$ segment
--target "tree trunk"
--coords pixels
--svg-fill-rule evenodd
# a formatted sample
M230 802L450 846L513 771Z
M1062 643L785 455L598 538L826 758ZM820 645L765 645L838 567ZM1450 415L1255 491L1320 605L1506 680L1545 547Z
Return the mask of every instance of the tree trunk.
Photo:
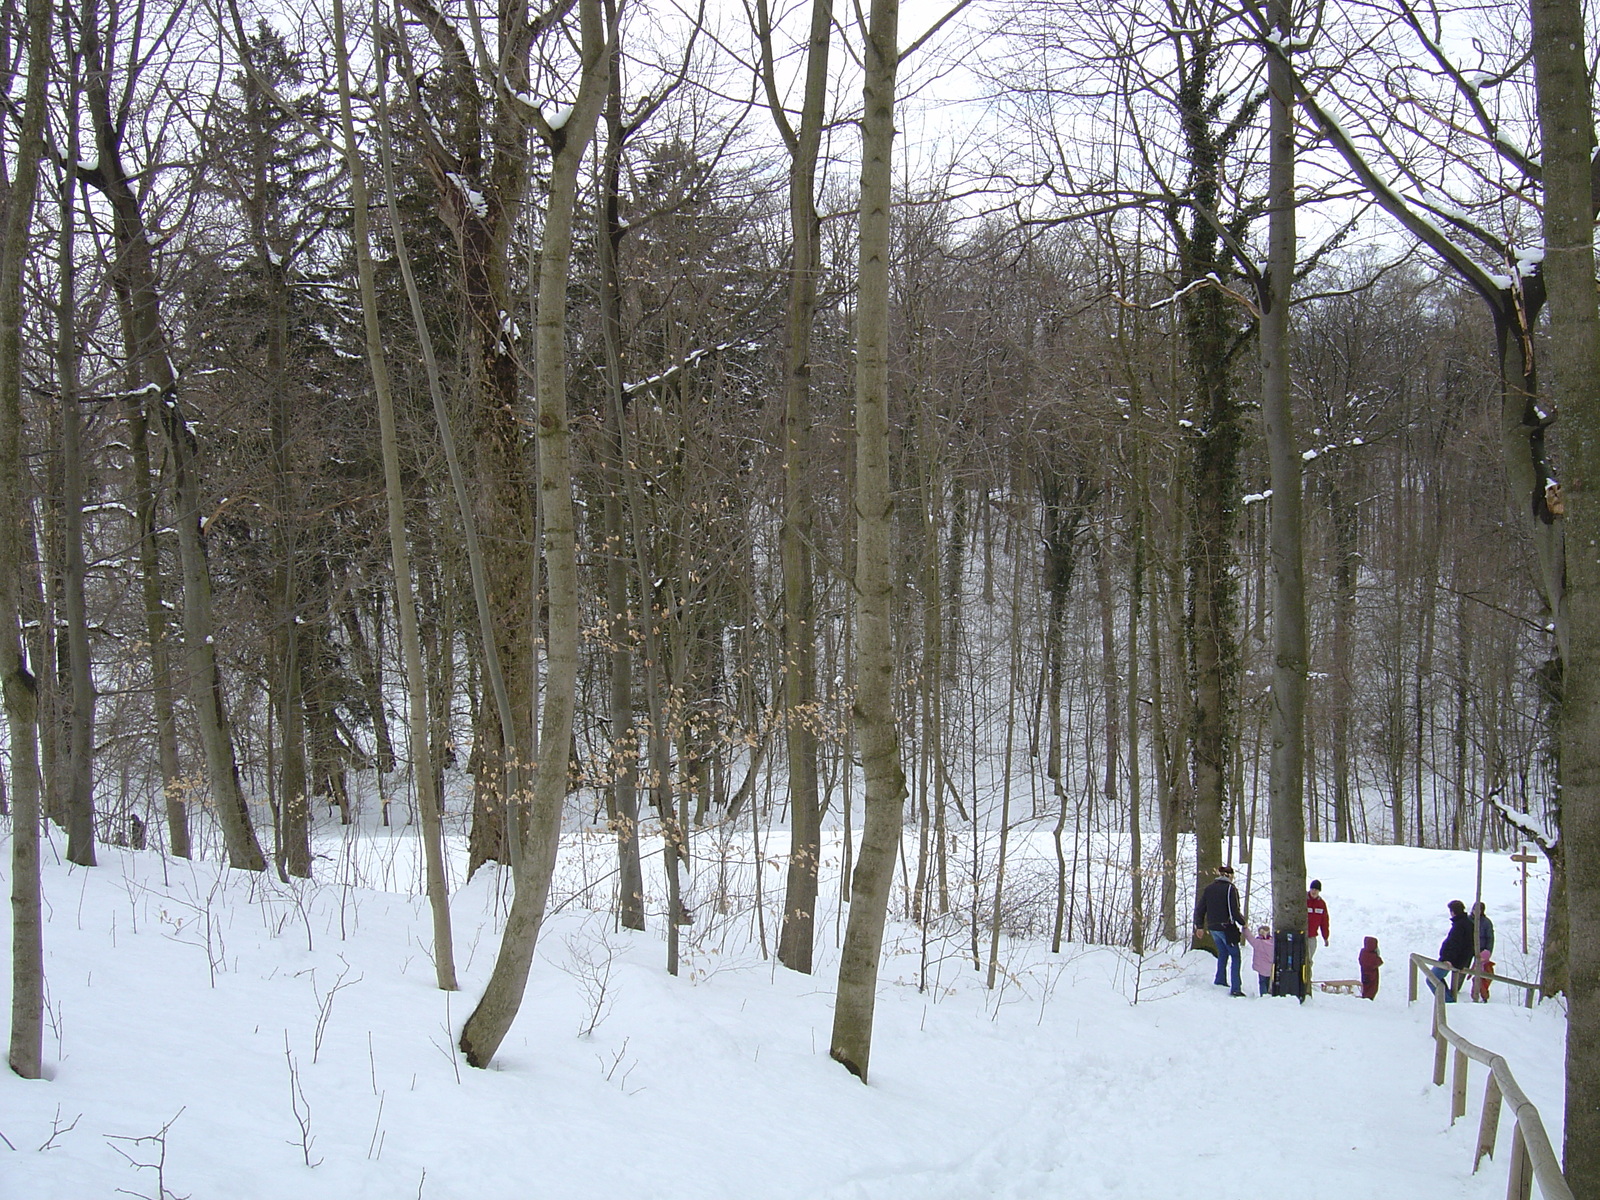
M611 61L604 118L607 134L601 170L601 208L596 233L600 277L599 295L606 368L606 423L601 445L606 484L601 509L604 534L605 589L609 623L610 711L611 728L609 814L618 854L618 921L624 928L643 930L646 920L639 831L640 816L638 792L639 734L633 707L634 654L637 638L629 603L629 565L625 507L629 490L626 452L626 399L623 380L619 252L623 233L620 215L621 163L626 136L619 65L620 49L617 0L604 0Z
M1272 487L1269 540L1272 572L1272 639L1274 655L1270 714L1271 742L1269 794L1274 929L1303 935L1307 920L1304 844L1305 698L1308 661L1302 552L1301 461L1292 424L1290 310L1295 261L1294 97L1286 53L1268 51L1270 147L1269 186L1269 258L1260 289L1260 349L1262 364L1263 412ZM1292 32L1292 15L1287 0L1272 0L1267 15L1281 47Z
M306 720L304 686L304 663L307 638L292 617L282 622L273 641L276 652L269 689L278 719L279 747L277 810L278 824L277 867L281 875L309 879L311 871L310 830L310 795L306 751Z
M23 575L20 537L26 507L21 390L22 275L36 197L38 170L44 147L48 61L47 34L51 7L47 0L27 0L27 79L17 142L15 176L4 196L4 241L0 245L0 681L7 715L11 756L12 844L12 962L9 1066L23 1079L41 1079L44 993L40 867L40 798L37 753L36 685L24 654L21 633Z
M280 738L276 855L279 875L310 878L312 859L310 840L311 818L306 749L306 678L315 673L310 649L316 644L306 625L302 540L296 527L296 514L302 505L293 480L298 469L294 452L292 422L298 398L287 368L289 329L289 284L286 263L269 247L263 222L254 229L265 312L265 374L270 395L268 428L275 512L273 516L274 577L270 600L275 658L269 673L268 689L277 713ZM260 223L259 208L251 216Z
M157 497L147 414L139 387L143 375L138 363L130 359L125 372L121 414L129 443L128 507L132 515L132 537L137 547L140 590L151 671L151 695L157 755L168 834L168 849L175 857L191 857L187 789L183 780L178 749L170 649L172 632L157 539ZM118 299L124 329L131 323L124 296Z
M562 812L567 792L580 636L565 349L566 303L578 172L607 91L609 61L599 0L579 0L582 58L579 91L568 121L546 135L553 159L540 255L536 369L539 495L547 573L549 610L546 677L537 777L516 878L516 889L495 967L482 998L463 1028L459 1043L470 1065L486 1067L509 1029L520 1005L545 909L559 845Z
M1123 696L1119 678L1115 638L1115 597L1108 558L1111 542L1104 530L1097 526L1092 531L1095 560L1095 574L1101 633L1100 680L1104 718L1103 737L1105 757L1101 790L1108 814L1119 814L1122 808L1118 798L1119 761L1122 749L1121 711Z
M852 902L841 955L830 1055L865 1082L868 1075L876 986L894 865L900 843L906 787L899 753L893 683L891 548L892 506L889 469L888 368L891 165L898 53L898 0L872 0L866 43L858 275L856 401L857 470L855 488L857 518L856 617L857 696L854 715L860 741L866 789L864 830L852 883Z
M350 95L348 52L342 0L334 0L335 48L338 69L340 113L353 216L352 238L364 321L365 345L378 407L390 552L408 703L409 748L421 819L426 887L431 912L437 987L450 992L457 988L444 861L441 810L431 740L426 672L421 648L408 543L404 520L404 497L390 377L382 339L368 229L368 203L363 164L357 147Z
M470 449L471 487L463 481L459 464L451 464L452 483L461 509L479 618L481 647L493 703L480 710L475 732L481 784L492 779L473 818L489 822L469 840L469 872L506 852L514 870L525 839L521 826L529 798L526 785L534 746L535 600L539 533L534 494L545 495L531 474L521 413L524 372L511 331L516 305L511 286L512 236L524 210L530 178L529 49L540 27L518 3L497 6L502 46L487 81L476 78L473 56L450 18L428 0L402 0L403 6L434 39L442 62L428 79L442 99L422 101L420 81L412 74L408 82L418 107L437 113L446 127L424 142L424 164L435 185L438 214L455 236L464 322L461 335L469 410L465 440ZM442 436L448 436L442 392L429 377ZM401 42L402 62L410 75L407 48Z
M791 131L777 90L765 0L759 0L764 72L771 113L790 149L789 209L791 249L785 331L783 486L783 522L779 533L783 589L783 629L782 692L789 781L791 845L777 958L790 969L809 974L812 969L817 882L821 851L821 808L818 794L814 595L811 549L814 528L807 485L812 453L810 400L811 348L820 264L820 223L815 204L815 177L827 96L832 0L813 0L799 131Z
M1356 511L1345 478L1336 478L1329 487L1329 510L1332 533L1334 564L1331 645L1330 694L1331 720L1330 749L1334 796L1334 839L1345 843L1353 839L1351 814L1352 794L1351 713L1354 678L1353 644L1356 607L1356 583L1359 566Z
M180 403L178 383L162 323L161 302L153 250L136 191L120 157L121 130L114 118L107 86L109 68L99 29L91 24L83 30L83 50L88 69L88 114L96 133L97 163L91 171L79 164L78 175L101 192L112 212L112 241L117 251L112 280L120 296L127 353L150 384L145 401L155 400L170 454L174 512L183 578L183 635L191 703L201 736L210 794L223 830L230 866L261 872L266 865L240 785L215 646L210 574L201 517L200 483L197 466L198 443Z
M1204 886L1222 860L1222 840L1238 685L1236 558L1234 548L1241 426L1232 369L1236 323L1228 297L1205 281L1221 279L1231 260L1215 222L1222 184L1221 164L1226 154L1213 80L1221 49L1214 31L1201 30L1191 40L1176 99L1182 120L1187 176L1181 222L1175 216L1173 231L1178 240L1183 334L1190 377L1193 518L1186 557L1190 619L1187 632L1192 668L1191 742L1197 889Z
M1559 397L1565 471L1563 490L1567 543L1578 551L1565 557L1566 634L1561 706L1559 784L1570 949L1564 1140L1564 1170L1575 1197L1600 1196L1600 563L1593 547L1600 543L1600 310L1596 302L1592 170L1594 123L1583 10L1578 0L1533 0L1532 13L1538 111L1542 136L1544 264L1551 309L1551 359Z
M62 606L66 630L68 675L67 770L63 781L68 832L67 859L78 865L95 866L95 810L93 792L94 742L96 695L92 677L85 595L86 572L83 521L84 492L81 414L79 410L79 359L77 343L74 188L62 187L60 207L60 307L58 313L57 365L61 420ZM71 115L67 155L78 160L78 84L75 68L68 82L68 111Z
M1131 551L1130 590L1127 620L1127 676L1126 685L1129 806L1131 905L1131 945L1136 955L1145 953L1147 933L1146 896L1143 860L1141 719L1139 706L1141 621L1143 601L1145 551L1144 534L1144 505L1147 494L1139 429L1140 410L1136 400L1131 414L1134 425L1134 510L1130 533Z
M383 609L383 592L374 590L370 595L374 637L370 646L362 622L363 606L358 602L367 589L356 592L340 613L340 620L348 640L351 657L373 725L377 772L385 775L395 770L395 755L384 699L384 683L382 653Z

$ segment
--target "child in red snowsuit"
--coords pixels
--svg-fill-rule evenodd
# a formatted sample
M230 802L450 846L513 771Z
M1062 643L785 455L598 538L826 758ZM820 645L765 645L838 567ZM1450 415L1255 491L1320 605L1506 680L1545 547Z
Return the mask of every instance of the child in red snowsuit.
M1488 1002L1491 979L1484 977L1474 976L1472 980L1471 999L1475 1002ZM1490 951L1486 949L1479 952L1477 966L1482 971L1492 973L1495 969L1495 964L1490 957Z
M1379 970L1383 961L1379 955L1377 937L1367 936L1364 941L1363 949L1358 953L1362 997L1369 1000L1375 999L1379 986Z

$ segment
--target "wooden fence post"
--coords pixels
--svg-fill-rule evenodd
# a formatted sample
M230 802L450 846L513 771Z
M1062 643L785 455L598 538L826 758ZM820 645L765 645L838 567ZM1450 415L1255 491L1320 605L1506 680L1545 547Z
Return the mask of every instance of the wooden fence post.
M1468 1059L1466 1054L1458 1048L1454 1055L1451 1106L1451 1124L1466 1114L1467 1102Z
M1531 1187L1533 1179L1532 1164L1526 1149L1520 1122L1514 1125L1507 1193L1507 1200L1531 1200Z
M1492 1159L1496 1142L1502 1095L1497 1077L1492 1068L1488 1073L1485 1089L1478 1141L1473 1164L1473 1173L1477 1171L1482 1159L1487 1156Z

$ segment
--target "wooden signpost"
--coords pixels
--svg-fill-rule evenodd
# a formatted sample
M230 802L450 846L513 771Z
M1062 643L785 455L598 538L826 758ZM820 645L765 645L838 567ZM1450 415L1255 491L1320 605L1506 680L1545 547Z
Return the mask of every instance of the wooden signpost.
M1538 856L1530 851L1525 845L1519 852L1511 855L1511 860L1519 864L1521 869L1521 933L1522 951L1526 954L1528 947L1527 931L1528 889L1528 864L1539 861Z

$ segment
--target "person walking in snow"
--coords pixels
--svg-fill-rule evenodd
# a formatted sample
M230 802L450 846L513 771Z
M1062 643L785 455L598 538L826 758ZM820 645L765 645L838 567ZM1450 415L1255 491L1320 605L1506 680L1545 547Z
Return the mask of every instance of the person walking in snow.
M1230 996L1244 996L1240 979L1241 954L1240 947L1243 920L1239 894L1233 882L1234 869L1224 863L1218 867L1216 879L1204 889L1197 901L1194 920L1197 933L1209 933L1215 945L1218 959L1215 985L1224 985L1230 982L1224 975L1231 969Z
M1254 934L1245 928L1243 936L1252 949L1252 966L1258 977L1259 994L1264 997L1270 992L1274 968L1274 944L1270 927L1262 923Z
M1379 969L1384 961L1380 958L1377 937L1369 936L1364 939L1364 946L1357 956L1361 983L1361 994L1364 999L1375 1000L1379 987Z
M1486 973L1492 973L1495 967L1492 957L1495 941L1494 923L1487 917L1484 903L1477 901L1470 911L1474 926L1477 946L1476 967ZM1471 999L1475 1002L1488 1002L1491 979L1474 976L1471 991Z
M1307 894L1307 927L1305 949L1305 978L1309 986L1312 976L1312 966L1317 945L1317 937L1321 936L1324 946L1329 940L1329 920L1327 906L1321 895L1321 880L1312 879Z
M1447 906L1451 922L1450 928L1439 949L1438 960L1446 966L1431 968L1430 972L1444 989L1445 1003L1455 1002L1455 987L1446 979L1450 973L1468 970L1474 961L1476 941L1472 921L1462 900L1451 900Z

